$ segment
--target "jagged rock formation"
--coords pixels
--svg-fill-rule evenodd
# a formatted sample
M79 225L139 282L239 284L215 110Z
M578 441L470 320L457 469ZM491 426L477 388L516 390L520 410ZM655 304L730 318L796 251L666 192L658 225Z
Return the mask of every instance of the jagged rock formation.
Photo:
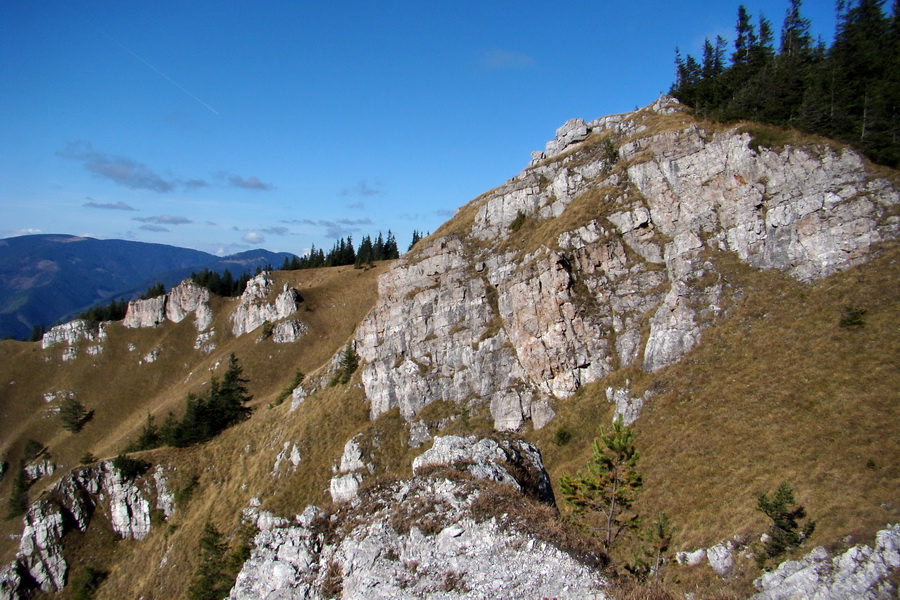
M433 446L413 461L413 472L418 475L429 468L460 465L463 470L476 479L493 481L509 485L521 492L525 493L520 480L526 480L529 487L528 492L540 501L555 506L555 500L550 480L544 468L540 452L534 445L520 439L512 440L497 440L486 438L479 440L474 436L463 437L457 436L443 436L435 438ZM531 473L526 478L523 473Z
M474 509L484 489L467 480L420 474L413 478L369 491L330 519L312 506L291 523L261 531L254 540L254 551L239 575L229 598L235 600L262 598L323 598L333 596L339 589L342 598L498 598L544 597L580 599L603 598L602 581L592 570L551 545L519 530L513 517L485 517ZM490 479L501 472L507 475L518 471L514 464L494 463L510 457L498 447L516 453L546 475L535 447L519 440L498 445L496 441L457 438L447 440L417 467L461 464L467 468L472 458ZM519 480L501 475L501 480L520 489L533 485L520 476ZM327 535L328 528L337 528L338 535ZM323 527L327 519L332 525Z
M357 435L346 442L340 462L334 469L337 474L331 479L329 489L333 502L339 503L348 502L356 498L365 472L370 472L374 469L372 465L364 462L359 442L361 436Z
M191 279L185 279L166 294L145 300L133 300L129 302L123 325L129 328L156 327L167 320L176 323L180 322L187 316L193 313L195 317L194 323L199 333L205 331L210 325L212 321L212 313L208 304L210 297L209 291L205 288L198 285Z
M100 507L107 508L112 528L124 539L143 539L150 532L150 497L156 496L156 506L167 518L173 511L172 498L165 486L166 477L157 470L153 477L154 486L143 489L123 476L109 461L89 467L75 470L66 475L30 506L24 517L24 526L16 559L0 571L0 600L20 598L26 582L33 582L45 594L60 590L65 586L68 565L62 553L62 539L72 528L83 531L87 528L93 513Z
M708 132L684 116L677 101L663 97L647 109L590 122L569 121L527 170L463 208L445 234L429 239L380 278L378 304L356 331L357 351L364 360L362 376L373 418L396 406L409 422L426 405L438 399L463 404L489 404L497 430L516 430L529 418L537 429L553 418L552 404L618 368L635 364L654 372L679 360L699 342L702 329L717 318L732 291L717 269L714 252L731 252L753 267L782 269L803 282L861 263L876 242L898 237L897 191L889 181L872 176L857 153L822 145L775 150L754 147L752 137L738 129Z
M89 323L84 320L78 319L70 322L55 326L43 335L41 345L44 350L57 344L64 343L68 346L73 346L83 341L94 342L101 342L106 339L107 335L106 330L107 323L100 323L95 327L91 327Z
M862 600L885 600L896 597L896 589L889 578L900 566L900 523L878 532L874 548L865 545L852 547L841 555L831 558L825 548L817 547L801 560L784 562L772 572L768 572L754 581L760 592L753 596L753 600L787 600L795 598L803 598L811 600L826 600L834 598L852 598Z
M296 312L300 300L300 296L297 291L286 284L273 303L267 302L274 283L269 272L263 272L249 280L241 297L239 304L230 317L232 324L232 332L236 336L251 332L267 322L272 323L288 317ZM273 333L277 332L279 340L294 340L306 329L300 324L295 329L294 325L276 327Z

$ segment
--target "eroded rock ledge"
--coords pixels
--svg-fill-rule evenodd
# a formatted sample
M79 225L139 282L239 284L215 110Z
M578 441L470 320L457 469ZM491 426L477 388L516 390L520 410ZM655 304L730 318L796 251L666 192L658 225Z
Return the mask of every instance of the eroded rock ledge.
M378 303L356 331L357 351L364 361L362 379L374 418L396 406L409 422L429 403L442 399L463 406L489 406L497 430L517 430L528 420L538 429L554 418L553 404L617 369L633 365L654 372L676 362L700 342L703 329L717 320L735 290L710 256L724 251L757 268L783 270L802 282L817 279L866 261L876 243L898 238L898 191L890 181L876 177L857 153L820 144L774 150L753 147L751 136L737 129L707 132L685 115L677 101L664 97L646 109L590 122L570 121L524 172L461 209L444 236L427 239L380 278Z
M341 590L341 598L406 599L426 597L488 599L541 598L602 599L604 582L597 572L551 544L519 529L514 515L502 514L499 507L487 516L482 495L489 493L479 479L535 494L541 477L525 476L523 469L534 469L546 476L537 448L524 441L449 437L436 439L434 448L415 460L415 478L364 490L359 497L330 516L310 506L289 525L282 524L262 531L255 537L253 554L245 564L229 596L230 600L247 600L265 597L322 598ZM447 477L438 468L456 469L459 476Z
M68 565L62 553L62 538L71 530L86 531L95 510L106 510L113 529L124 539L142 540L149 534L151 526L151 510L159 510L166 519L173 511L172 497L166 488L166 476L157 468L152 477L144 479L140 485L124 477L108 460L92 466L73 470L54 485L30 506L23 519L24 525L16 560L0 569L0 600L13 600L21 597L30 586L35 586L43 592L50 593L61 590L67 581Z

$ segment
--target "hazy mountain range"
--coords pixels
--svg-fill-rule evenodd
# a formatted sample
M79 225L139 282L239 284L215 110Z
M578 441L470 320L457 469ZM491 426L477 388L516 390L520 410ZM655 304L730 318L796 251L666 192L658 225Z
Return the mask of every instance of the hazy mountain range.
M206 268L220 272L228 269L236 276L268 264L280 266L289 253L275 253L262 249L221 257L201 251L165 245L121 240L104 240L68 235L44 234L0 239L0 337L26 337L36 325L50 326L99 303L107 303L111 300L129 299L141 293L156 281L160 281L168 288L178 283L192 272Z

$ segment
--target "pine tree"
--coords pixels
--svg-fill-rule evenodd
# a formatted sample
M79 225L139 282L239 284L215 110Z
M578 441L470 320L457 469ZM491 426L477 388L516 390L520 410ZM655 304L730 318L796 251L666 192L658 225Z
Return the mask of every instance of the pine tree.
M765 555L758 556L758 561L763 564L767 558L774 558L798 546L813 533L816 523L812 520L808 520L801 528L799 521L807 516L804 507L797 504L791 487L787 482L783 482L775 491L770 498L766 493L757 494L757 509L772 520L768 535L768 540L763 544Z
M201 536L199 549L200 563L195 573L188 591L188 597L192 600L218 600L228 595L232 583L224 570L227 545L222 538L222 534L211 524L207 523Z
M780 54L789 57L802 57L809 52L812 43L810 33L810 21L800 15L801 0L790 0L790 6L787 10L781 33L781 41Z
M418 241L420 241L423 237L418 230L414 230L412 236L412 240L408 248L408 251L412 249Z
M75 433L79 432L84 426L93 416L93 411L88 411L82 403L72 396L68 396L64 401L60 409L59 415L63 428L70 432Z
M615 421L611 430L607 431L601 428L599 437L595 439L592 448L593 454L584 471L578 471L574 476L565 471L560 479L560 488L565 501L571 505L576 515L585 516L599 512L603 517L600 530L607 553L623 531L634 528L638 517L629 513L638 492L642 486L642 479L635 469L639 455L634 445L635 435L632 429L624 425L621 417Z

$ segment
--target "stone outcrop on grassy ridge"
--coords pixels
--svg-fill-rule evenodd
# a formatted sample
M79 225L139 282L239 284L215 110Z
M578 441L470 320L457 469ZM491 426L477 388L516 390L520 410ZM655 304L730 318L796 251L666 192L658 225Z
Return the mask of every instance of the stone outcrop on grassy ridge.
M857 153L820 144L774 150L752 147L752 136L737 129L709 132L683 114L678 102L664 97L646 109L590 122L571 122L559 130L552 150L504 185L471 202L442 231L453 232L426 240L379 279L379 302L357 330L357 351L364 361L362 377L373 418L396 406L409 422L426 405L439 399L463 405L489 405L497 430L516 430L529 418L537 429L553 418L552 404L616 369L634 364L653 372L677 361L699 343L703 327L716 320L728 295L736 292L718 271L709 251L731 252L753 267L782 269L801 281L813 280L865 261L874 243L898 236L898 191L890 181L873 176Z
M70 361L77 358L76 345L82 342L94 343L84 349L90 355L99 355L103 350L103 343L107 338L106 328L109 322L102 322L93 325L82 319L77 319L70 322L55 326L42 336L42 349L47 349L58 344L66 344L66 348L61 356L63 361Z
M185 279L166 294L145 300L133 300L129 302L126 315L123 321L124 326L130 328L155 327L163 323L167 320L176 323L180 322L190 314L194 314L194 323L199 333L205 331L212 322L212 313L208 304L210 297L210 292L205 288L196 284L190 279Z
M478 500L488 489L470 477L486 479L538 496L542 477L524 473L521 461L547 478L537 448L521 440L499 442L472 438L436 438L435 447L416 459L416 477L363 491L359 497L330 518L311 506L291 523L269 528L256 535L251 558L245 563L229 596L231 600L284 597L299 598L323 598L327 597L405 599L430 597L484 599L552 598L603 599L603 581L596 572L554 546L520 529L513 514L487 516L477 511ZM458 468L463 474L448 479L438 472L426 473L428 467ZM362 459L351 449L346 468L354 468Z
M860 600L877 600L895 598L897 590L891 580L891 574L895 575L900 567L900 524L895 524L878 532L874 548L866 545L854 546L842 554L832 558L824 547L817 547L800 560L784 562L776 569L761 576L754 581L755 586L761 591L753 596L753 600L787 600L795 598L803 598L811 600L826 600L834 598L852 598Z
M301 297L296 290L285 284L273 303L267 301L275 281L268 272L263 272L249 280L237 306L231 315L232 333L237 336L253 331L267 322L272 323L291 316L296 312ZM301 322L296 325L279 323L273 330L277 342L293 342L307 329Z
M23 519L24 525L16 560L0 569L0 600L12 600L22 597L27 592L22 587L33 584L44 593L60 591L66 583L68 565L62 553L62 539L72 528L83 532L88 527L93 513L99 508L105 508L114 531L124 539L142 540L150 533L151 505L149 498L155 498L155 506L166 518L173 513L172 495L166 490L166 478L158 469L153 473L152 482L148 480L141 486L123 477L109 460L93 466L74 470L60 480L30 506Z

